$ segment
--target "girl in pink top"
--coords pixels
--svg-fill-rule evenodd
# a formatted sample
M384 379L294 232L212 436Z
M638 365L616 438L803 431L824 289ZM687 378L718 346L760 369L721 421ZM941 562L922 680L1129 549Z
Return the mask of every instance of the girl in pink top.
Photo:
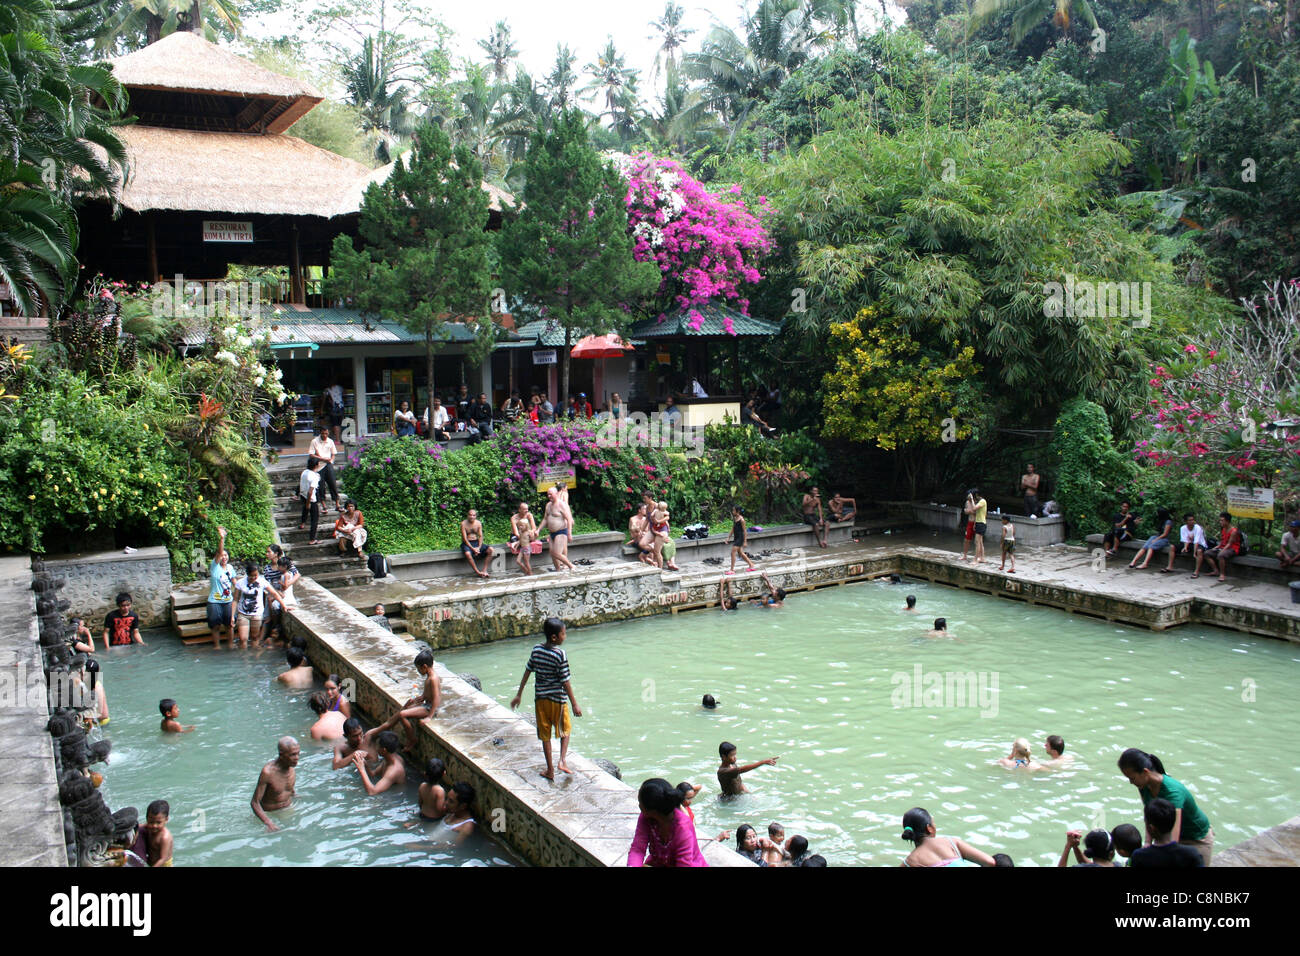
M627 860L628 867L707 867L698 846L694 824L683 808L684 795L664 779L655 778L644 781L638 792L640 815Z

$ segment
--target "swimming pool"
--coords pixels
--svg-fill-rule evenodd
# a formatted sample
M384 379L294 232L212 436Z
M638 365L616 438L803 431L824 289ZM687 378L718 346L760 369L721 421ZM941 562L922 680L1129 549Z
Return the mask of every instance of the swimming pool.
M897 865L909 847L899 839L902 813L916 804L931 811L940 834L958 835L989 852L1008 852L1019 865L1055 865L1068 829L1142 823L1140 798L1115 767L1120 751L1136 746L1162 757L1169 774L1188 784L1213 824L1219 850L1295 815L1300 776L1293 754L1292 702L1300 695L1300 647L1206 627L1184 627L1157 633L911 580L900 586L876 582L789 596L784 609L712 610L653 617L570 632L565 644L583 717L574 720L573 747L585 756L611 758L632 786L653 775L707 785L693 805L701 834L780 821L788 836L801 832L832 865ZM487 693L508 704L534 639L517 639L440 653L449 669L478 674ZM1028 737L1041 760L1045 735L1063 735L1074 765L1049 772L1009 771L994 764L1016 736ZM724 803L717 792L718 743L736 743L741 764L780 755L778 766L758 768L744 778L753 793ZM927 639L924 632L942 615L954 640ZM918 595L918 614L902 610L907 593ZM699 706L706 692L721 702L714 712Z
M441 823L416 823L415 796L423 772L409 766L406 789L367 797L354 769L331 769L332 746L311 741L309 731L316 715L306 706L310 690L288 690L272 679L286 668L282 649L244 652L185 646L168 631L145 632L147 645L101 655L112 718L104 733L114 743L102 790L112 809L135 805L143 818L147 803L160 798L170 802L176 866L409 865L513 865L516 861L498 844L477 832L458 847L450 843L450 834ZM254 816L249 805L262 766L276 756L276 741L285 734L296 736L301 746L293 807L271 815L281 830L270 834ZM181 724L197 726L195 733L166 736L159 731L158 701L166 696L178 700Z

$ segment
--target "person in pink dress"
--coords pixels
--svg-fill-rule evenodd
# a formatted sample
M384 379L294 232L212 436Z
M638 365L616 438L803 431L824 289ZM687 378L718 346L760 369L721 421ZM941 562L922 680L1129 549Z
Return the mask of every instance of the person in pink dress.
M704 867L708 866L699 848L693 822L683 808L684 794L662 778L651 778L642 783L638 793L640 812L634 838L628 854L627 863L628 867Z

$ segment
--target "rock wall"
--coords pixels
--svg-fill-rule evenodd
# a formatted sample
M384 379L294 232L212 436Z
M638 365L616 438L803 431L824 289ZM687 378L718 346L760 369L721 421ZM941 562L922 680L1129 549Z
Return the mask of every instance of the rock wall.
M131 555L118 551L93 554L56 556L45 559L46 570L66 577L67 583L60 595L71 603L70 615L85 618L97 640L100 635L104 617L115 608L114 599L122 590L132 594L134 612L139 615L144 628L165 625L169 618L169 600L172 589L170 561L166 547L143 548Z

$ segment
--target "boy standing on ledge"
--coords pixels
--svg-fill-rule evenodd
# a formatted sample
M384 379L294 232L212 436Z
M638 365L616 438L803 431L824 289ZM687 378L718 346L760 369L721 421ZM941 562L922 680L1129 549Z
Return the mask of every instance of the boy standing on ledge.
M536 673L535 700L537 730L546 761L546 769L542 776L553 781L556 766L564 774L572 773L566 764L571 728L571 722L565 697L572 703L573 715L581 717L582 713L572 689L567 657L561 647L566 637L565 623L552 616L543 623L546 643L537 645L533 648L517 693L511 702L511 710L516 709L531 674ZM561 739L561 747L558 765L552 762L552 732Z

